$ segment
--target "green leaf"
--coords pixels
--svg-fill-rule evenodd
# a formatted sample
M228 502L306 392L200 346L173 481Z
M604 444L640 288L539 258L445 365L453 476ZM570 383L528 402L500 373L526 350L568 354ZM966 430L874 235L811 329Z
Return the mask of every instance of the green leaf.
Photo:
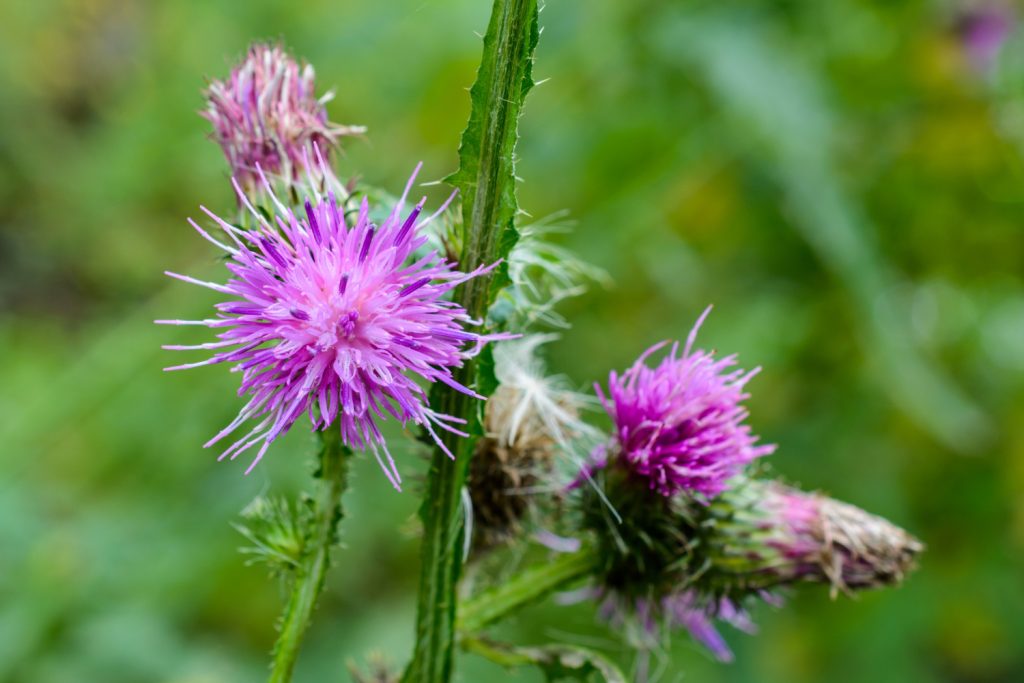
M533 54L539 38L538 16L536 0L495 0L476 80L470 91L471 113L459 147L460 168L445 180L459 189L462 200L464 238L461 264L466 271L507 257L519 238L514 221L518 211L515 189L515 147L518 137L518 122L526 95L533 86L532 71ZM496 293L509 283L507 266L504 262L496 270L485 288L486 280L481 278L468 308L474 317L481 317Z

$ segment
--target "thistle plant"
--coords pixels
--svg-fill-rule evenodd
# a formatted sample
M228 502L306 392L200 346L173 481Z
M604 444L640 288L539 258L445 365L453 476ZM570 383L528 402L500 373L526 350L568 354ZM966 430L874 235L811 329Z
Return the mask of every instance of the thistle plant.
M748 607L759 600L780 604L780 591L805 583L823 583L835 594L898 583L923 548L910 534L855 507L767 479L757 463L776 449L759 441L744 403L757 370L741 370L735 355L720 356L695 346L707 309L683 342L657 343L588 396L547 370L540 354L552 328L569 325L555 307L602 274L551 241L548 223L526 223L516 201L515 147L539 32L537 0L495 0L471 97L471 114L459 148L459 169L446 179L456 190L435 212L424 215L425 198L409 206L419 166L396 198L362 181L342 184L332 163L344 138L366 128L329 122L326 106L331 96L316 96L313 69L278 46L256 44L225 81L211 81L204 112L229 163L238 203L234 214L206 210L191 226L223 255L224 274L214 282L169 272L170 277L214 290L226 297L208 318L156 322L210 328L215 340L165 348L213 354L168 370L227 364L240 375L238 416L205 444L229 441L219 460L249 453L246 474L258 466L276 440L293 428L310 429L321 443L313 462L314 491L293 500L263 495L245 509L237 526L249 545L243 551L281 578L289 592L272 656L270 682L289 682L340 537L349 462L363 453L373 456L399 495L408 495L382 424L396 422L415 447L431 449L420 511L423 534L414 651L400 678L404 683L444 683L452 679L458 648L490 658L504 666L540 666L549 678L627 680L617 665L601 653L561 643L499 644L485 636L489 625L553 593L593 602L597 612L639 654L634 680L649 677L645 656L673 630L686 630L723 662L733 656L717 622L752 631ZM461 582L464 564L490 554L514 556L499 581ZM388 666L376 660L357 680L398 681ZM602 408L612 424L609 434L590 424Z

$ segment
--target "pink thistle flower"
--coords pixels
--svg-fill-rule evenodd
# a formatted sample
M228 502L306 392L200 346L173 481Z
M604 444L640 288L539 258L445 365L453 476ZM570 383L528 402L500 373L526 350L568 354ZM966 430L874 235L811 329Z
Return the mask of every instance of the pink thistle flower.
M831 585L833 598L840 591L849 592L899 583L914 565L915 558L924 550L923 544L907 532L884 519L847 503L820 494L807 492L771 482L764 487L758 507L762 520L758 526L767 537L765 543L774 553L766 551L763 563L768 567L766 571L780 582L825 582Z
M325 105L333 96L332 91L319 98L315 96L314 68L308 63L299 63L278 46L255 44L226 81L213 80L206 91L208 107L200 114L213 124L215 137L225 153L233 174L248 190L258 185L258 169L291 183L301 182L305 171L316 171L317 148L327 155L341 136L363 133L366 128L359 126L341 126L328 121ZM326 174L328 166L320 165Z
M749 413L740 403L750 396L743 391L746 384L761 368L750 371L732 370L736 363L735 355L716 360L713 353L693 348L697 332L710 310L710 306L700 317L688 337L681 356L678 343L672 345L670 353L653 369L646 364L647 359L668 342L663 342L648 349L621 377L614 371L610 373L608 396L599 385L595 387L602 404L615 423L615 442L619 462L634 475L648 483L649 488L667 497L683 491L714 497L726 489L726 482L752 460L775 451L775 445L755 445L758 439L743 422ZM607 462L608 454L597 452L595 467L600 468Z
M247 473L260 460L271 443L290 428L305 411L315 430L324 430L336 423L346 446L372 450L392 484L400 489L400 476L377 425L390 415L400 422L421 425L447 453L434 427L462 435L452 424L464 421L430 410L426 391L413 378L442 383L480 399L479 395L454 380L451 373L486 342L509 335L481 335L464 329L472 322L463 308L445 296L456 286L491 269L493 265L462 274L433 251L415 253L428 241L420 229L446 208L448 202L433 216L419 221L423 200L402 220L403 205L415 177L414 173L396 207L379 226L371 223L365 198L352 225L333 195L306 202L301 216L277 201L264 175L262 180L277 212L270 221L254 209L236 181L237 194L256 220L254 229L242 230L201 207L231 241L222 243L190 219L198 233L228 254L227 267L232 277L223 285L168 272L169 276L226 294L230 299L216 305L217 315L211 319L193 321L161 320L159 324L202 325L219 330L218 341L192 346L165 346L172 350L219 349L207 360L166 368L172 370L229 362L243 374L239 394L250 397L234 421L205 445L213 445L251 419L260 422L219 456L233 458L257 444L261 446Z

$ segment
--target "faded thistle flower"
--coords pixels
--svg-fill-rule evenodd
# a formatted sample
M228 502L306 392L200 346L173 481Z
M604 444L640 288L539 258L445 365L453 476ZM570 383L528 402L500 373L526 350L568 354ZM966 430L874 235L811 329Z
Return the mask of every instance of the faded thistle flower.
M724 496L719 509L711 511L711 525L722 550L713 551L711 559L719 585L737 584L750 588L764 589L801 582L825 583L831 586L833 596L840 591L848 592L897 584L913 568L916 556L923 550L923 545L907 532L884 519L854 506L817 493L810 493L775 482L752 480Z
M394 486L399 489L400 477L378 426L389 414L404 425L410 422L422 426L444 450L435 427L462 434L451 425L462 421L431 410L426 391L414 378L443 383L472 396L476 393L455 381L451 372L489 340L504 338L467 331L471 322L464 309L446 297L455 286L490 269L485 266L471 273L460 273L434 251L413 254L426 242L420 230L431 218L419 220L422 201L403 219L401 213L415 174L397 204L378 226L370 221L367 201L350 220L333 195L307 202L299 215L279 202L263 178L275 212L269 219L252 206L236 182L236 190L256 221L250 230L235 227L203 208L229 239L225 244L192 221L195 230L227 253L228 281L222 285L168 272L171 277L212 289L227 296L214 318L193 321L163 320L164 324L206 326L219 331L218 341L190 346L166 346L175 350L216 349L208 360L167 368L171 370L228 362L243 375L239 393L250 398L235 420L205 445L216 443L250 420L258 423L219 457L233 457L259 444L250 472L272 443L306 412L314 430L339 429L345 446L371 449Z
M744 423L748 413L741 404L749 395L743 392L745 385L760 369L748 371L735 369L736 355L716 359L713 352L693 348L698 329L710 311L710 306L701 316L690 333L680 356L678 342L672 345L669 353L653 368L647 365L648 358L667 344L663 342L647 350L621 377L615 372L610 373L607 396L598 384L595 388L602 403L614 422L614 440L608 451L596 453L598 462L625 468L637 479L664 496L685 492L712 498L724 490L729 479L735 476L751 461L774 451L774 445L755 445L758 439Z
M549 490L556 455L572 441L591 430L579 417L586 398L568 389L563 378L547 376L542 362L537 356L537 347L555 337L551 335L535 335L502 342L494 347L495 371L500 384L486 403L484 424L485 436L478 440L470 468L468 487L473 507L473 542L475 549L480 550L495 546L516 536L538 493Z
M327 157L341 136L365 133L363 126L343 126L329 122L325 105L334 96L331 91L318 98L315 93L314 70L310 64L298 62L278 45L254 44L245 57L225 81L213 80L206 91L207 108L200 114L213 124L214 136L224 151L235 178L250 192L259 185L259 169L272 178L282 178L287 184L301 182L307 173L330 174L329 165L315 163L319 152Z

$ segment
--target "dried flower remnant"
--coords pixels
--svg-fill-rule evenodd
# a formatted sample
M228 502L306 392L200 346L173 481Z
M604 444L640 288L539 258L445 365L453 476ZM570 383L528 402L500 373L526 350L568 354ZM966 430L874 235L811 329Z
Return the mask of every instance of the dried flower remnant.
M307 173L331 177L329 165L315 163L319 153L326 159L341 137L366 132L363 126L345 126L332 123L328 120L325 104L334 97L331 91L318 98L315 93L315 77L312 65L298 62L278 45L255 44L249 50L245 58L224 81L213 80L206 91L207 109L200 114L214 125L214 136L222 148L236 179L249 191L259 187L259 169L273 178L280 178L289 183L301 182Z
M610 278L604 271L581 260L577 255L549 239L552 235L569 231L566 213L558 213L537 221L516 226L520 236L508 257L508 274L511 281L492 306L492 313L502 313L522 326L544 325L564 329L570 326L555 309L562 301L584 294L589 283L609 284Z
M745 385L759 370L746 371L735 369L736 355L715 360L714 353L693 348L697 332L710 310L710 306L701 316L690 333L680 356L678 343L672 345L670 352L654 369L647 365L647 359L664 346L666 341L649 349L620 377L614 370L610 375L607 395L596 385L598 396L615 424L611 454L604 450L595 453L599 466L612 462L623 467L662 495L669 496L682 492L696 493L711 498L725 490L727 481L738 474L751 460L774 452L774 445L756 445L758 439L744 423L748 412L741 404L749 395L743 392Z
M491 265L463 274L433 252L417 253L426 240L420 229L434 217L420 220L422 200L403 220L401 216L415 173L397 204L379 226L371 223L365 199L351 225L333 195L306 202L302 216L278 202L264 176L264 187L276 208L275 225L253 208L236 182L239 198L251 211L257 227L244 231L203 208L230 239L222 243L193 221L192 225L202 236L228 253L227 267L232 277L223 285L172 273L167 275L228 295L230 299L218 305L215 318L194 321L162 320L163 324L206 326L220 331L216 342L187 346L165 346L172 350L218 349L208 360L166 368L172 370L229 362L243 375L239 393L250 398L235 420L205 445L215 444L249 420L260 422L219 457L233 457L260 443L249 472L271 444L306 411L314 430L339 429L345 446L372 450L394 487L399 488L401 479L378 426L389 414L404 425L410 422L424 427L444 450L434 427L461 434L453 425L463 420L431 411L426 392L413 377L446 384L470 396L479 395L454 381L451 371L480 350L481 344L507 335L482 335L465 329L472 323L464 310L446 296L453 287L490 270Z
M778 556L770 553L766 556L764 571L774 574L780 583L791 583L799 581L823 582L831 585L833 596L839 591L851 592L899 583L914 566L915 559L924 549L923 544L904 530L882 518L849 504L815 493L809 493L773 482L757 486L762 489L758 506L762 519L760 526L767 534L766 544L777 552Z
M556 455L573 440L593 430L578 417L586 401L585 397L569 390L561 378L546 376L543 364L537 356L537 347L555 337L548 335L533 335L521 339L502 342L494 347L496 369L499 386L487 402L485 416L485 436L478 440L470 471L468 486L473 506L473 541L475 549L482 550L502 543L516 536L539 490L550 487Z

